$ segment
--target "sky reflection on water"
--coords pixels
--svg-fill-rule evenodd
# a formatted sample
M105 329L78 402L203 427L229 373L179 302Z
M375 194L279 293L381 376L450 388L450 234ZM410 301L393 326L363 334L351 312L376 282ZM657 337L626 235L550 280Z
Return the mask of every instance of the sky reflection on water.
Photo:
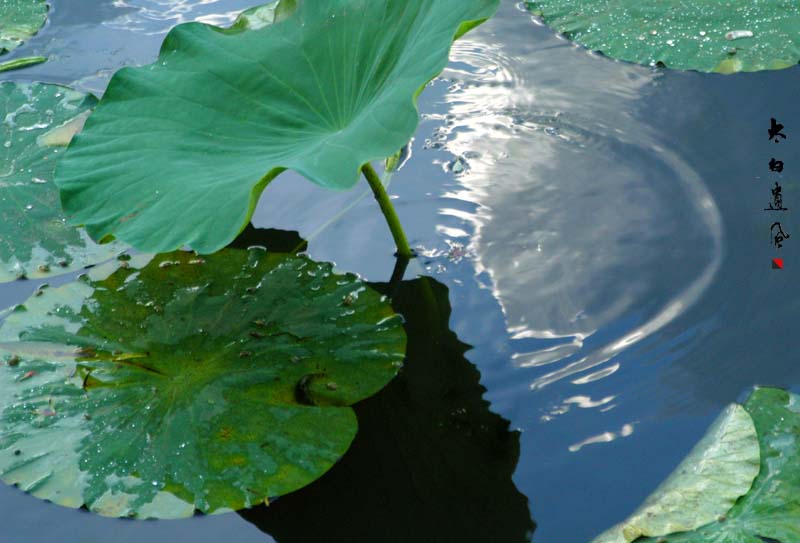
M798 388L800 377L795 353L799 299L795 278L798 251L789 239L782 251L788 267L782 273L769 270L768 216L762 211L772 180L766 162L779 151L788 168L783 177L786 206L799 202L793 168L800 167L800 111L795 105L800 69L730 76L662 71L609 60L563 41L508 0L494 18L456 44L448 70L420 96L421 124L411 147L413 158L393 177L390 191L412 242L422 252L408 272L430 274L450 289L450 327L462 341L475 347L465 355L478 368L493 409L522 431L520 458L513 481L528 498L537 526L534 542L582 543L628 514L680 461L727 402L742 400L754 383ZM99 93L115 68L152 61L169 25L194 18L215 23L230 20L253 1L170 2L153 0L97 1L76 4L55 0L51 25L11 56L51 54L50 62L5 77L67 83ZM390 235L365 185L347 193L329 193L287 172L265 191L253 221L257 226L297 230L310 241L309 254L375 281L387 281L394 265ZM117 541L219 540L234 533L238 541L264 541L266 536L234 514L183 523L126 523L82 515L37 502L12 489L0 488L0 506L14 519L15 541L33 541L57 526L67 542L112 537ZM25 300L37 283L0 286L2 306ZM767 142L766 131L771 115L783 122L790 139L779 147Z

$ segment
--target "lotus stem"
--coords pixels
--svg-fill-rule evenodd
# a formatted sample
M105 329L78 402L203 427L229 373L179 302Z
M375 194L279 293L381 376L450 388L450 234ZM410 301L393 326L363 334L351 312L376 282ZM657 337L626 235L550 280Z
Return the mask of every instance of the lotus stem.
M28 57L11 60L6 62L0 63L0 72L2 72L19 69L25 67L42 63L48 60L47 57L37 56L32 57Z
M409 259L415 256L409 245L406 237L394 208L377 172L374 170L370 163L367 163L362 166L362 172L370 186L384 216L394 239L397 249L397 256L405 259Z

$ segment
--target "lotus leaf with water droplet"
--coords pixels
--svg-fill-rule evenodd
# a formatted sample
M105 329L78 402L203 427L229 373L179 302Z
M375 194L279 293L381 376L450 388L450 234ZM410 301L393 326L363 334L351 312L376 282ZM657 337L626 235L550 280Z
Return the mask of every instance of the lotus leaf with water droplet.
M122 244L95 245L83 230L67 225L59 200L58 190L53 183L54 169L72 135L80 128L97 100L91 96L57 85L2 82L0 86L0 222L0 282L10 281L20 277L37 278L71 271L108 259L123 249Z
M3 0L0 4L0 54L12 50L21 45L23 41L36 34L44 24L47 18L48 6L46 0Z
M669 68L724 73L744 72L785 68L796 65L800 60L800 6L795 0L773 0L768 2L703 0L688 2L669 0L531 0L526 3L530 10L543 18L546 23L576 42L613 58L648 65L663 65Z
M740 410L751 420L732 423L732 416L724 417L709 432L692 454L634 516L597 538L595 542L680 543L759 543L763 540L794 543L800 540L800 396L776 388L757 388L743 406L730 406L726 413ZM750 451L748 424L755 429L758 447L755 466ZM690 492L682 495L682 488L669 482L681 481L691 483ZM719 508L733 497L738 498L728 507ZM725 425L736 432L718 432ZM757 474L750 485L747 481L751 473ZM658 505L657 511L647 506ZM715 451L709 455L703 451ZM648 516L647 511L656 513Z
M324 474L347 450L358 428L351 404L376 393L397 374L404 358L405 338L402 322L385 299L352 275L335 274L330 264L256 248L248 250L228 249L205 258L183 251L151 257L137 256L109 274L108 265L93 270L80 281L44 291L8 317L0 330L8 355L0 370L0 478L38 497L69 507L85 506L100 515L145 518L171 518L241 509L300 488Z

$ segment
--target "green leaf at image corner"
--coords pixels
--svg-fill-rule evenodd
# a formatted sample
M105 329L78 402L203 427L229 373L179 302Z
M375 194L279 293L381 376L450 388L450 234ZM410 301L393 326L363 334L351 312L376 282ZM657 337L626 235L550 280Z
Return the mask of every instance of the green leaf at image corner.
M84 506L101 515L143 518L176 518L245 508L298 489L320 477L346 452L358 428L351 404L376 393L397 374L404 358L406 340L402 322L385 299L354 276L333 273L331 265L296 256L257 249L227 249L203 259L186 252L134 258L109 275L110 265L94 269L83 280L47 290L25 302L25 311L12 312L0 329L6 355L0 370L0 478L37 497L70 507Z
M674 532L694 529L715 520L729 510L739 497L747 493L759 471L759 444L752 419L742 406L734 404L730 406L720 415L701 440L671 474L628 519L613 527L594 539L592 543L627 543L637 540L642 536L660 536Z
M287 167L325 188L344 190L356 184L362 164L390 156L407 143L418 123L415 95L444 68L454 38L494 13L500 0L321 0L300 3L295 12L278 24L241 33L197 23L177 25L165 39L157 63L139 68L123 68L113 77L104 96L82 133L71 144L55 175L64 207L74 224L84 224L94 240L110 234L144 251L161 252L187 245L204 254L228 245L247 223L266 184Z
M47 20L48 5L46 0L1 0L0 5L0 54L10 51L18 47L24 41L37 33Z
M786 68L800 63L800 6L795 0L775 0L764 2L749 0L699 0L690 2L668 0L528 0L526 5L536 15L541 16L546 23L575 42L613 58L646 65L661 65L674 69L724 73L745 72Z
M800 396L780 389L770 388L757 388L743 406L752 418L757 432L760 446L760 471L749 492L738 500L730 510L716 521L689 532L676 533L664 537L637 540L637 543L760 543L768 539L784 543L795 543L800 541Z
M84 230L68 225L60 204L58 190L53 181L55 167L72 135L79 130L97 100L92 96L58 85L35 83L0 82L0 225L0 282L11 281L21 277L36 278L47 277L76 270L108 259L124 249L124 245L117 243L98 245L92 242Z

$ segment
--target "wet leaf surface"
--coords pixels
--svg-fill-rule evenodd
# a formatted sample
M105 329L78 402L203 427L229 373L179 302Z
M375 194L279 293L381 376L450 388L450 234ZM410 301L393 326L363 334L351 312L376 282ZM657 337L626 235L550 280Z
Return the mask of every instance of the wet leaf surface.
M141 250L159 252L187 245L204 254L228 245L247 224L263 188L285 168L293 169L323 187L341 190L352 187L359 178L359 168L366 162L391 156L409 141L419 121L414 96L445 67L452 40L494 13L499 0L455 0L394 2L389 0L324 0L301 3L295 12L280 23L240 33L195 22L176 26L165 39L157 62L146 67L121 69L111 80L106 94L58 167L57 178L66 212L76 224L85 224L94 240L111 234Z
M652 0L597 1L593 0L535 0L526 2L532 12L543 17L545 22L574 41L613 58L649 65L664 65L669 68L727 73L787 68L800 62L800 34L796 31L800 21L800 6L792 0L778 0L769 2L704 0L695 2Z
M739 497L747 493L759 471L759 444L752 418L742 406L734 404L725 409L702 439L667 479L645 501L643 505L626 520L596 538L593 543L628 543L642 536L658 536L680 531L692 530L716 520L730 509Z
M0 88L0 218L0 283L23 277L34 278L51 276L72 271L110 258L124 248L121 244L98 245L92 242L82 229L67 225L59 200L58 191L52 180L55 167L72 135L78 130L96 101L94 97L57 85L2 82Z
M675 534L662 538L665 543L759 543L763 541L776 541L782 543L794 543L800 540L800 423L800 396L776 388L758 388L752 394L744 406L753 419L758 434L761 452L760 472L749 492L738 501L731 510L714 522L694 531ZM656 539L644 539L640 543L655 543Z
M757 388L744 405L744 409L752 419L758 438L760 453L759 471L748 492L740 497L731 508L718 515L716 519L694 529L684 526L676 533L664 534L660 537L640 538L630 537L623 540L641 543L758 543L764 541L777 541L781 543L792 543L800 541L800 454L800 397L784 390L773 388ZM744 469L749 460L738 454L732 454L724 460L730 465L717 471L715 480L721 485L735 482L730 473ZM677 500L672 505L674 516L703 518L704 509L697 509L691 501L683 503ZM624 541L621 539L608 539L607 541Z
M10 353L0 370L0 478L40 498L71 507L85 506L101 515L170 518L240 509L303 487L326 472L346 451L358 428L351 404L377 392L398 372L404 358L405 338L401 320L381 296L352 275L333 274L331 265L296 256L254 249L229 249L202 259L187 251L122 261L112 274L110 265L95 269L81 281L44 291L6 319L0 333Z
M12 50L21 45L23 41L36 34L44 24L47 18L48 6L46 0L0 0L0 54Z

